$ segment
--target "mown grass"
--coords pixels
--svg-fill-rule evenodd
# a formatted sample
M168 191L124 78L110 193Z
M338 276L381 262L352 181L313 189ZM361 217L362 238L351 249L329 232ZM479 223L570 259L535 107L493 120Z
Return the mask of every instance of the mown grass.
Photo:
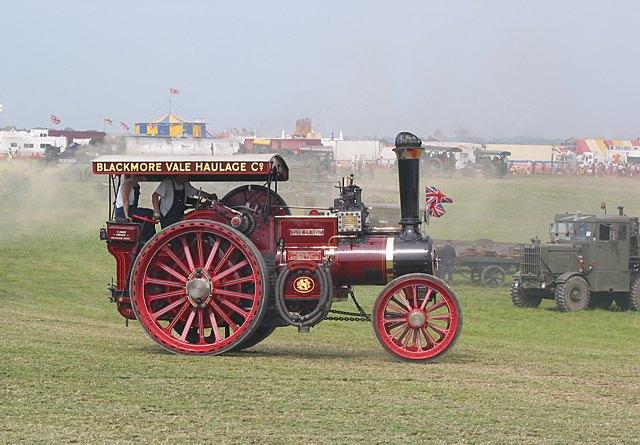
M93 183L63 183L47 172L20 171L21 193L14 193L15 178L0 184L0 271L0 326L4 335L0 341L0 441L6 443L100 442L105 443L352 443L463 442L488 443L629 443L638 441L640 406L640 314L597 310L561 315L550 303L535 311L512 308L506 288L489 290L460 281L454 286L464 308L464 330L457 347L439 363L425 366L394 363L376 343L370 324L326 321L302 336L292 328L282 329L247 352L218 357L186 357L167 354L149 340L135 322L127 327L107 298L105 286L113 274L113 261L96 237L106 203ZM439 236L520 241L536 233L544 235L551 213L568 209L596 210L601 200L626 200L630 213L640 213L635 183L564 179L514 178L506 181L458 180L437 181L458 200L444 219L430 226ZM358 298L370 309L379 288L358 287ZM579 189L587 195L574 196Z

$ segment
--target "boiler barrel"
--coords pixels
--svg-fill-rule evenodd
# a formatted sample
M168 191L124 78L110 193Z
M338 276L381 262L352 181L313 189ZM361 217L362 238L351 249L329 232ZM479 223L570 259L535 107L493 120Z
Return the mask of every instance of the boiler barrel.
M369 236L364 242L354 243L340 243L332 256L331 271L334 284L339 285L384 285L396 277L411 273L432 273L432 244L429 238L417 241L406 242L397 237L377 236Z

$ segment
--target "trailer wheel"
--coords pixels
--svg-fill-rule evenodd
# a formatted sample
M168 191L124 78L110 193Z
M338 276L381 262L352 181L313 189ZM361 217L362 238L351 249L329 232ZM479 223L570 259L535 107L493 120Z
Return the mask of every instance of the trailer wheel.
M381 292L377 298L373 310L374 332L380 344L386 352L396 359L409 362L433 362L451 349L459 337L462 326L462 313L459 303L452 290L441 280L430 275L417 273L399 277L390 282Z
M636 311L640 311L640 277L634 277L633 282L632 280L629 296L629 309Z
M497 265L491 265L486 267L482 270L481 279L482 283L485 287L494 288L498 288L502 286L505 281L506 274L505 270L501 267Z
M253 334L264 316L268 291L268 272L263 258L251 241L239 232L223 224L203 220L181 221L156 234L143 248L134 263L130 286L132 306L137 318L149 336L161 346L174 353L191 354L218 354L231 350Z
M513 303L516 307L525 308L536 308L540 306L542 300L542 296L534 289L525 289L519 286L516 286L516 281L514 281L511 288L511 299Z
M555 292L555 299L558 309L563 312L584 310L589 306L590 294L589 286L586 280L580 276L576 275L571 277L564 283L557 285Z

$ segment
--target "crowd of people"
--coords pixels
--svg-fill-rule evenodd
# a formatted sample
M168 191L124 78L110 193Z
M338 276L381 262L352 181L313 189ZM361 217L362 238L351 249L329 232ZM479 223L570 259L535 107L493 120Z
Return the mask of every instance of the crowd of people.
M538 163L534 162L522 163L511 163L510 168L510 174L519 175L564 175L583 176L606 177L640 177L640 164L632 164L621 162L603 162L580 163L573 165L566 163Z

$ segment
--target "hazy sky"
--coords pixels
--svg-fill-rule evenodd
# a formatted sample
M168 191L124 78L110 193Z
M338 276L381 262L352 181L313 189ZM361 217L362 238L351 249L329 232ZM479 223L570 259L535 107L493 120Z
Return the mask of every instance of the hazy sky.
M51 112L63 118L62 127L101 129L104 116L114 118L114 131L121 120L130 123L156 118L168 109L168 88L177 87L181 93L174 98L174 110L184 118L206 117L211 129L248 126L266 135L278 135L282 129L291 129L297 117L311 117L316 128L324 133L343 130L346 135L392 135L402 129L428 135L438 129L452 135L459 128L483 137L532 136L559 138L574 136L640 137L640 2L634 1L367 1L202 1L45 1L3 2L0 36L2 55L0 63L0 125L13 124L23 127L47 126Z

